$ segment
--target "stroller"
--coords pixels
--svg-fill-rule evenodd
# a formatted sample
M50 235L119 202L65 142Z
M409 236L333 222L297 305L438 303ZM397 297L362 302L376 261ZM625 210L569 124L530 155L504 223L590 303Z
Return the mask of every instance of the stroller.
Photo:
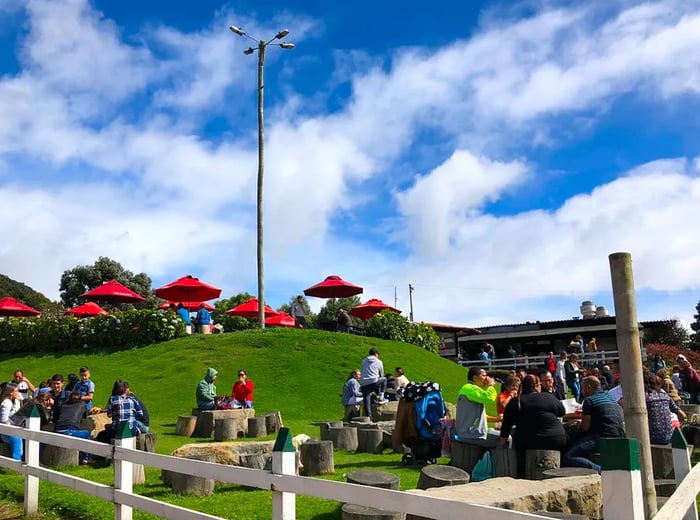
M442 442L440 433L441 427L440 421L446 416L445 405L439 384L434 382L418 383L413 382L398 391L402 398L397 413L397 427L400 427L399 416L403 417L403 423L409 422L402 443L409 448L411 452L403 454L402 461L403 465L426 464L434 464L441 455Z

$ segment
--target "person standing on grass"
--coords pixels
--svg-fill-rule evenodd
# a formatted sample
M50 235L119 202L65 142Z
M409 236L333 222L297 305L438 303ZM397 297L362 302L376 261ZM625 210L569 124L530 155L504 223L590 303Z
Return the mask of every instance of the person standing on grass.
M304 302L302 295L298 295L295 300L292 304L291 309L292 315L295 320L295 328L305 328L306 324Z

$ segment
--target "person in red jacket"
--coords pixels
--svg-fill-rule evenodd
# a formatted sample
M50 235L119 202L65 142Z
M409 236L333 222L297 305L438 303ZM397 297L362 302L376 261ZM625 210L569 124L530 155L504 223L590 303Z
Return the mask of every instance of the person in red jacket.
M252 380L248 379L247 372L242 369L238 371L238 380L233 384L232 391L232 397L234 400L234 407L253 408L253 397L254 385Z

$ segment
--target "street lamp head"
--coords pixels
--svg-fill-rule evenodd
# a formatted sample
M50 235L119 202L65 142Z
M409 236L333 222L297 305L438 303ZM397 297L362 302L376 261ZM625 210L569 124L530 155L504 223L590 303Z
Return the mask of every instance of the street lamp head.
M287 42L284 42L279 44L282 49L293 49L295 48L295 44Z
M231 32L232 32L240 36L243 36L247 34L241 29L235 26L230 26L229 28Z
M284 29L277 33L278 34L274 37L277 39L281 39L288 35L290 31L288 29Z
M243 51L245 55L250 55L255 51L253 50L256 50L251 47L249 47L249 48Z

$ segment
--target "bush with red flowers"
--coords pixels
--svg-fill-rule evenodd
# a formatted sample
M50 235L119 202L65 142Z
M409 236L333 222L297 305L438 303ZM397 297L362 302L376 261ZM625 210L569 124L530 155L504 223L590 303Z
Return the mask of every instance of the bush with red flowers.
M684 355L694 367L700 367L700 352L676 346L656 343L653 343L646 345L647 355L647 360L651 360L657 352L660 354L662 359L665 361L667 366L670 367L674 365L676 356L680 354Z

